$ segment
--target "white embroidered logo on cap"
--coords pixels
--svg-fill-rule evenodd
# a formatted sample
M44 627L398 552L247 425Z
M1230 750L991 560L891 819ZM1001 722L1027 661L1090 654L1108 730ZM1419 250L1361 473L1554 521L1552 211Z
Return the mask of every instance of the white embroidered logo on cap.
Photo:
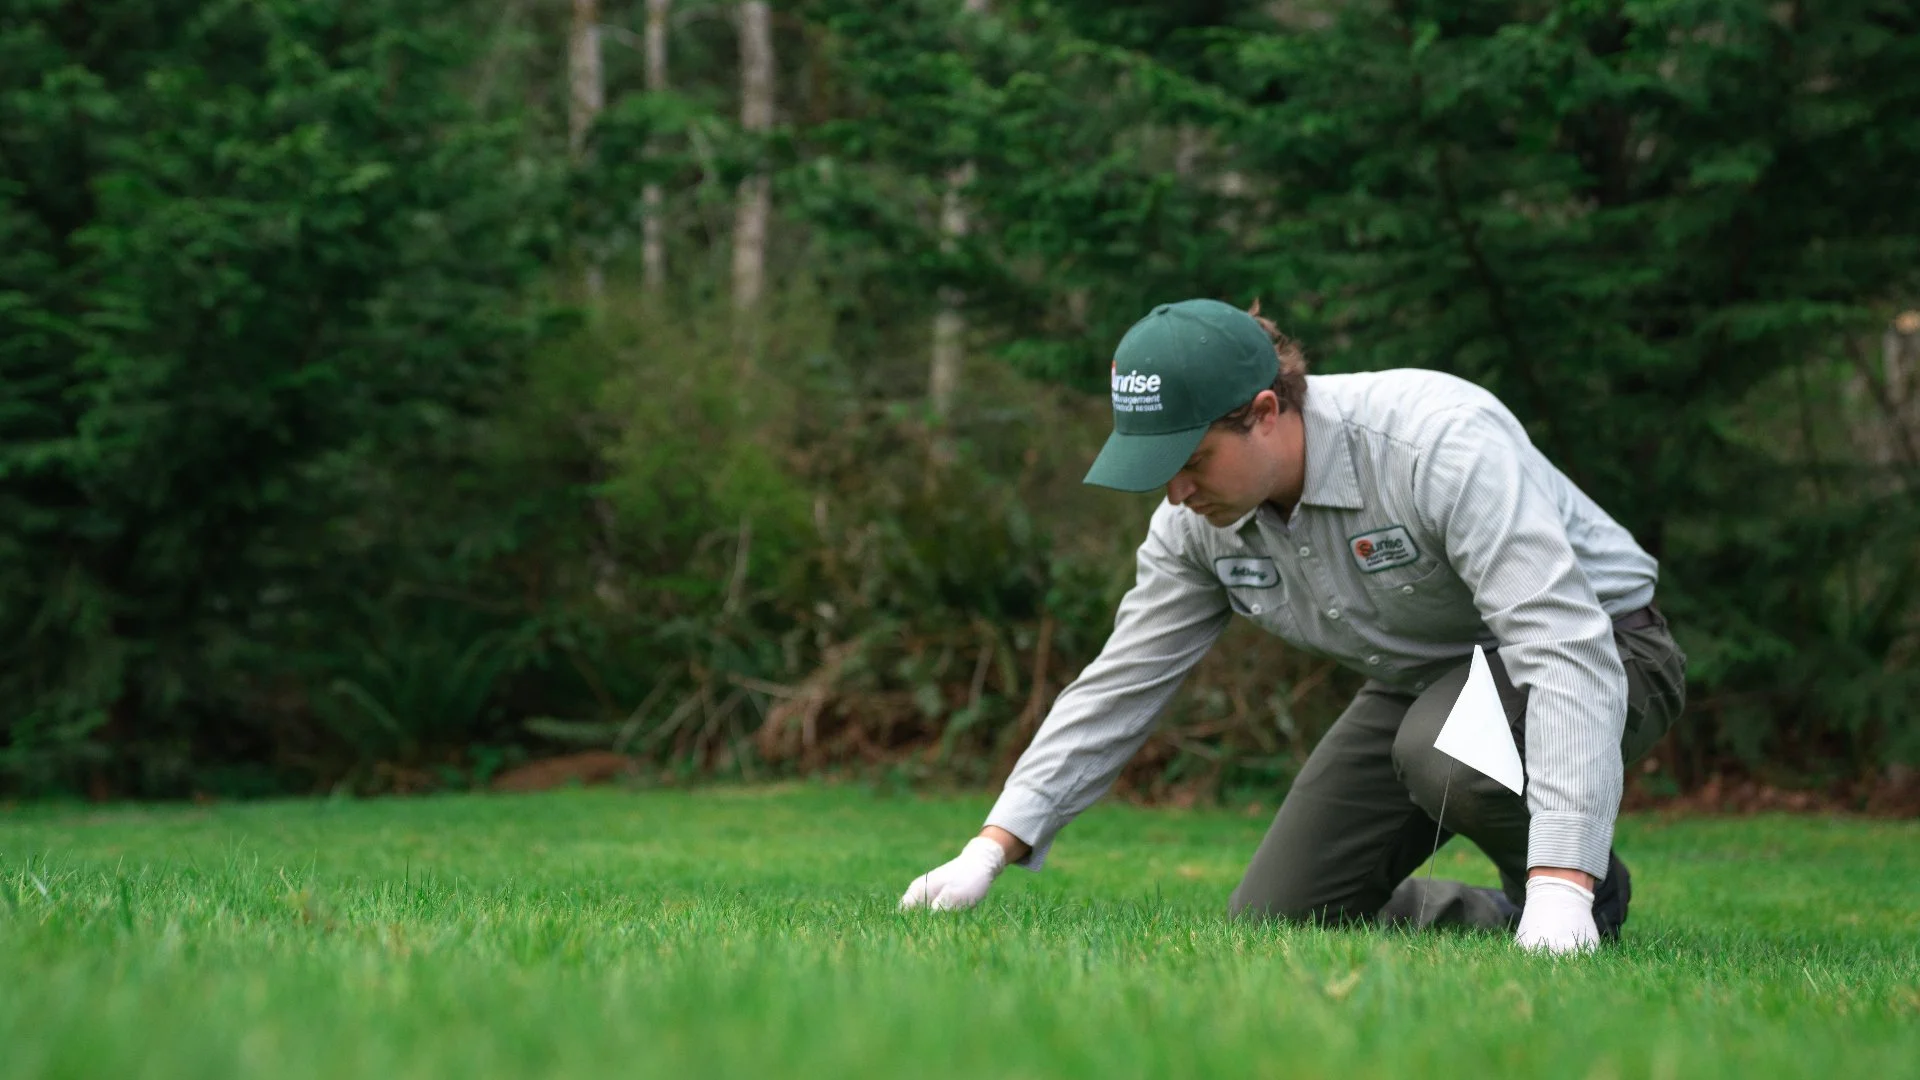
M1162 411L1164 407L1160 394L1162 380L1159 374L1143 375L1136 370L1124 375L1117 372L1117 360L1112 367L1112 391L1113 409L1117 412L1139 412Z

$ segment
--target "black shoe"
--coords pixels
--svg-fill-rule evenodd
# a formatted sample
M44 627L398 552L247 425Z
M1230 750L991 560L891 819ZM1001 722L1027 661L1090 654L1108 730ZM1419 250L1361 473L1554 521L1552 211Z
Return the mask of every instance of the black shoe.
M1610 850L1607 875L1596 887L1592 910L1599 937L1603 942L1617 942L1623 925L1627 919L1631 892L1631 877L1627 868L1614 852Z
M1480 890L1488 895L1494 909L1503 922L1506 929L1511 931L1516 929L1522 916L1522 908L1507 898L1503 890L1498 888Z

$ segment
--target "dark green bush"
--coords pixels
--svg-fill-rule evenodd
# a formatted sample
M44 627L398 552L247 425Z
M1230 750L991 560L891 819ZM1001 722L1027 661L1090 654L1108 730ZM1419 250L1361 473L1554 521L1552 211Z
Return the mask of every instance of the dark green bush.
M260 753L262 737L244 707L247 687L281 678L292 642L354 594L382 590L393 569L355 561L352 523L396 456L451 438L502 388L530 337L528 286L550 235L552 185L539 165L519 157L511 131L477 124L450 83L470 57L443 16L458 5L403 1L342 6L277 0L227 4L126 1L87 6L29 2L0 17L0 236L0 385L8 402L0 446L0 547L8 569L0 577L0 698L6 700L0 772L30 786L72 782L86 769L104 789L183 790L198 760Z

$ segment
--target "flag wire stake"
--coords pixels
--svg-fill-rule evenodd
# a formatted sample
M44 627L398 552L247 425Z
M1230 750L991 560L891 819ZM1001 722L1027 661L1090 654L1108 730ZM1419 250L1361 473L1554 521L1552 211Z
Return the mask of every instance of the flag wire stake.
M1424 913L1433 880L1434 867L1444 819L1444 812L1450 787L1454 763L1450 761L1447 779L1443 787L1443 797L1436 825L1436 830L1433 848L1430 854L1426 888L1422 890L1422 900L1416 920L1416 929L1424 925Z

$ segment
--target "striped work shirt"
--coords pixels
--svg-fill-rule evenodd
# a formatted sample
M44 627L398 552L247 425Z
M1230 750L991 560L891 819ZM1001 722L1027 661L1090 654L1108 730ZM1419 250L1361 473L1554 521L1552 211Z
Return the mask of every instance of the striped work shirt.
M1306 453L1303 495L1290 517L1267 504L1226 528L1163 501L1137 554L1137 580L1118 607L1114 630L1098 657L1059 696L987 818L1034 848L1021 865L1038 871L1056 833L1108 790L1177 688L1236 613L1304 652L1335 660L1387 689L1413 695L1470 657L1474 644L1498 648L1513 683L1530 691L1526 720L1526 796L1530 810L1529 865L1569 867L1604 876L1622 788L1621 741L1627 710L1626 676L1613 641L1611 618L1646 606L1653 598L1658 565L1631 536L1536 450L1520 423L1493 395L1469 382L1435 371L1399 370L1310 377L1303 413Z

